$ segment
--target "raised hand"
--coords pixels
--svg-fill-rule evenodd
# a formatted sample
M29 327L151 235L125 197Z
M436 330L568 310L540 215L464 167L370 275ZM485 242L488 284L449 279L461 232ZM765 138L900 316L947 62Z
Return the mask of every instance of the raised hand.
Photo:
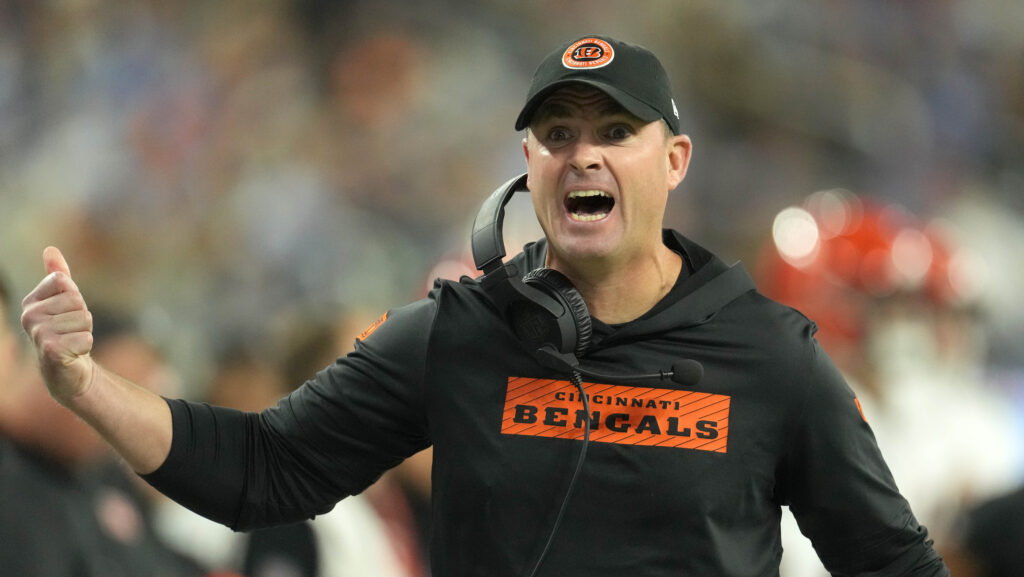
M81 293L71 276L68 264L59 250L51 246L43 251L43 261L47 274L22 302L22 325L34 344L40 363L41 371L52 396L59 402L66 405L75 397L83 393L91 384L96 368L90 354L93 345L92 318Z

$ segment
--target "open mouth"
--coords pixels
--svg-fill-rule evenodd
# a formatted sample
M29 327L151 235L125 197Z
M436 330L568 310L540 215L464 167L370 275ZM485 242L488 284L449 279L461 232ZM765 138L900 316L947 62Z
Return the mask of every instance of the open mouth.
M615 202L611 196L600 190L571 191L565 202L566 208L569 215L573 220L581 222L597 221L605 218L613 209Z

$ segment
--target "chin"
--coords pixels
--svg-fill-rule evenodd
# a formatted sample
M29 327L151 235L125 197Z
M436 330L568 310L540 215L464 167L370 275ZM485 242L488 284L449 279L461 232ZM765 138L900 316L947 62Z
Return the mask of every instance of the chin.
M570 238L564 238L551 243L557 247L557 252L566 259L573 262L582 261L604 260L613 256L619 243L606 237L582 237L577 235Z

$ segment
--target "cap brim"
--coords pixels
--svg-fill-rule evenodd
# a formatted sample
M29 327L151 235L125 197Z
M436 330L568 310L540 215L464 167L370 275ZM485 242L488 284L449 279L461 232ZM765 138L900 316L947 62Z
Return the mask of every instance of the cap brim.
M605 93L628 111L642 120L651 122L662 118L661 112L612 85L599 81L588 79L579 79L571 78L557 81L546 86L527 100L516 121L515 130L522 130L528 126L536 110L545 99L557 89L570 84L584 84L598 89Z

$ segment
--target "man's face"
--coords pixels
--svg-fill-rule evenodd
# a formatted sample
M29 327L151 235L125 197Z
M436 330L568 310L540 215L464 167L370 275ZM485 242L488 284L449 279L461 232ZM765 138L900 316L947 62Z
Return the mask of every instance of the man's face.
M581 84L573 84L557 90L538 107L523 144L528 166L528 183L539 222L549 241L548 265L565 271L590 264L604 266L625 262L660 247L662 222L668 194L684 177L690 153L690 142L686 136L672 136L662 121L646 122L631 114L603 92Z

